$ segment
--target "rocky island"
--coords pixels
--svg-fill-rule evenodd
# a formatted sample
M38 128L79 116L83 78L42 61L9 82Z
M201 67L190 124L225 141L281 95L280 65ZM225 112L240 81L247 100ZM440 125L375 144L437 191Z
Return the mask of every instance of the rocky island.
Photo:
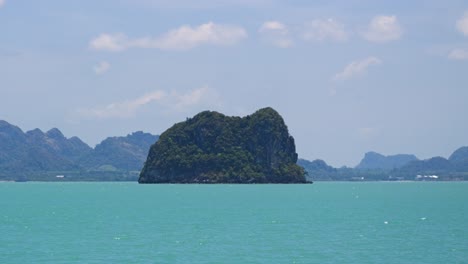
M293 137L289 134L288 129L282 117L273 108L263 108L250 115L243 117L230 117L217 112L209 111L204 111L185 121L176 124L161 134L159 140L151 146L146 163L140 174L139 183L307 183L304 169L296 164L298 158Z

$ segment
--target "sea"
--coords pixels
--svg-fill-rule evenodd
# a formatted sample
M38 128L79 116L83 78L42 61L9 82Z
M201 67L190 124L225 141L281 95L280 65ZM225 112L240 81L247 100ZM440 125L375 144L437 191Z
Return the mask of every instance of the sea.
M468 182L317 182L313 184L219 185L140 185L136 183L51 183L29 182L22 183L2 182L0 186L0 263L252 263L445 263L468 263Z

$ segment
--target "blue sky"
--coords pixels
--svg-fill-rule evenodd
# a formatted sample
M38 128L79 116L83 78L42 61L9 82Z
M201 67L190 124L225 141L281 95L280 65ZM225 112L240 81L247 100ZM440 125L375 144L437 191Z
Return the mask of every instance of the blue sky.
M310 160L320 158L335 166L355 166L366 151L376 151L384 154L411 153L423 159L438 155L447 157L455 149L468 143L468 1L381 1L362 0L336 1L222 0L216 1L148 0L52 1L0 0L0 118L28 130L38 127L44 131L57 126L67 137L78 136L92 146L108 136L120 136L139 130L159 134L172 125L203 110L215 110L230 115L245 115L265 106L272 106L282 114L296 143L299 156Z

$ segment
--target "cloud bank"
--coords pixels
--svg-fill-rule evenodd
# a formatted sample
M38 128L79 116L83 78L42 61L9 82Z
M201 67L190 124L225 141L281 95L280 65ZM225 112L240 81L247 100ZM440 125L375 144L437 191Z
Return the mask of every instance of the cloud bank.
M289 32L286 26L282 23L278 21L268 21L264 22L258 31L266 41L270 43L275 46L282 48L287 48L292 46L293 42L289 35Z
M362 60L352 62L345 67L344 70L336 74L333 78L334 81L340 81L347 80L356 76L361 75L367 72L367 71L370 66L377 65L381 64L382 62L379 58L375 57L369 57Z
M373 18L367 28L363 33L362 31L362 36L367 40L373 42L382 43L397 40L401 38L403 31L400 25L396 16L387 16L381 15Z
M115 52L122 51L131 48L142 48L166 50L188 50L203 45L224 46L236 44L247 37L247 31L241 27L232 25L224 25L209 22L195 27L187 25L182 26L176 29L171 30L164 34L158 37L145 37L132 39L122 33L118 33L114 34L104 33L93 39L89 42L89 47L94 50L99 50Z

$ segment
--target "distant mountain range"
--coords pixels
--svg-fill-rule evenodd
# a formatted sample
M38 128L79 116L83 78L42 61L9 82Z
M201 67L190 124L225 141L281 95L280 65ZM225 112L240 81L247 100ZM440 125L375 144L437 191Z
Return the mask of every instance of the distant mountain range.
M136 180L146 158L150 146L157 141L158 136L138 131L124 137L110 137L104 140L93 149L77 137L67 138L56 127L44 133L38 128L25 133L18 127L0 120L0 180L16 180L20 178L28 180L55 180L57 176L75 180L79 179L96 180L109 179L120 180Z
M53 128L46 132L36 129L26 132L8 122L0 120L0 180L27 180L50 181L58 180L115 181L136 181L147 157L150 147L158 140L159 136L139 131L122 137L109 137L104 140L93 149L77 137L66 138L59 129ZM421 161L414 155L402 154L385 156L375 152L368 152L355 168L344 167L334 168L322 160L311 161L303 159L298 159L297 164L303 167L308 173L308 180L315 181L326 180L330 181L391 180L468 180L468 147L460 147L448 159L441 157L435 157Z
M387 156L374 152L367 152L361 162L354 168L343 167L341 168L334 168L328 165L322 160L318 160L310 161L302 159L298 159L298 164L304 167L308 173L309 180L315 181L320 180L353 180L357 181L362 180L468 180L468 147L461 147L454 152L448 159L441 157L435 157L424 160L420 160L414 155L402 154Z

